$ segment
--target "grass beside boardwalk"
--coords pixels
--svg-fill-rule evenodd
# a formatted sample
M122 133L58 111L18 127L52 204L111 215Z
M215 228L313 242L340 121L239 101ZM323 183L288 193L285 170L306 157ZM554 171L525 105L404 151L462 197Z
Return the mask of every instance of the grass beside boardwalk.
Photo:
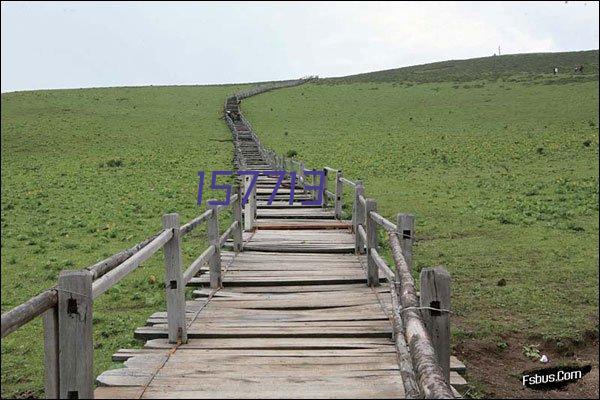
M463 339L482 339L503 347L513 334L524 335L532 340L547 340L560 347L584 340L589 335L598 336L598 74L582 77L519 74L513 77L491 81L422 83L397 82L340 83L336 80L276 91L246 100L242 106L264 144L280 152L295 150L308 167L330 166L341 169L348 179L363 179L368 196L376 199L383 215L391 219L399 212L410 212L416 215L415 277L423 267L444 264L453 277L453 332L456 345Z
M157 87L40 91L2 94L2 257L2 313L55 284L60 270L82 268L134 244L160 230L162 213L179 212L183 223L196 216L197 172L231 168L232 149L229 130L219 117L225 97L237 89L232 86L208 87ZM94 302L95 375L113 366L110 355L119 348L141 345L133 337L133 328L144 325L149 314L164 309L164 267L160 251L130 276ZM41 320L37 319L2 340L2 397L43 396L43 345ZM184 259L187 265L206 248L202 228L184 239Z

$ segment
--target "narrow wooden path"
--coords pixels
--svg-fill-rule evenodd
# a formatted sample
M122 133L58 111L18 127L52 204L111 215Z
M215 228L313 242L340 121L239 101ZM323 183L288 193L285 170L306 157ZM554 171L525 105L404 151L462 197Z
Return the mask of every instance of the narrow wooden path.
M96 398L402 398L419 396L408 354L408 344L396 337L398 316L394 315L390 285L367 284L367 255L355 252L356 240L352 222L336 218L336 210L326 207L301 205L300 201L312 198L312 193L304 190L303 180L293 183L287 178L272 205L266 202L276 183L271 177L260 176L256 187L251 228L243 232L243 251L234 251L234 240L228 239L220 253L223 286L215 287L208 264L201 267L187 284L194 287L194 299L186 302L187 343L170 343L167 312L157 312L149 318L146 325L135 330L135 337L146 341L143 349L121 349L113 356L114 360L125 362L124 368L106 371L97 378ZM276 169L276 165L266 153L249 124L240 113L237 98L230 98L226 104L226 119L234 135L236 168L263 171ZM292 183L296 194L293 204L287 202ZM389 276L377 278L384 284ZM245 216L253 209L246 207Z
M143 350L120 350L114 359L125 360L125 368L108 371L99 376L95 395L99 398L355 398L405 398L388 310L390 295L387 286L372 288L366 286L365 257L354 255L354 238L348 222L335 221L332 209L279 202L269 206L266 201L274 186L273 180L261 176L258 183L256 229L244 233L244 252L222 251L221 256L223 269L223 288L217 291L211 289L208 271L205 267L188 284L196 287L194 300L187 301L188 343L175 347L167 342L167 312L154 313L145 326L135 330L136 337L147 340ZM258 147L246 146L240 159L247 168L266 170L274 168L260 155ZM297 186L301 200L303 187Z
M362 182L346 179L341 171L328 167L309 169L303 162L276 154L263 146L239 108L240 99L267 91L302 84L317 78L307 77L296 80L270 83L237 93L226 100L224 117L233 137L235 178L228 204L209 204L204 212L183 225L177 212L162 215L162 230L136 244L82 269L61 271L57 284L2 314L2 338L40 316L44 326L44 386L46 398L458 398L455 387L467 384L456 372L464 372L465 366L450 355L450 274L441 266L420 270L420 293L415 285L412 249L414 238L414 215L399 212L394 223L377 212L377 200L366 196ZM103 372L94 383L93 302L160 250L164 258L166 310L152 314L145 325L134 330L137 338L146 341L142 349L120 349L113 357L115 361L124 361L124 367ZM208 247L187 266L182 265L182 239L201 225L206 223ZM344 220L344 186L353 190L351 221ZM379 233L386 233L393 264L382 258ZM278 181L265 171L287 171L277 196L271 195ZM233 220L223 232L219 232L224 218ZM191 288L192 300L185 301L185 286ZM334 177L331 191L327 189L328 176ZM260 176L254 186L248 175ZM316 200L311 206L305 205L302 200Z

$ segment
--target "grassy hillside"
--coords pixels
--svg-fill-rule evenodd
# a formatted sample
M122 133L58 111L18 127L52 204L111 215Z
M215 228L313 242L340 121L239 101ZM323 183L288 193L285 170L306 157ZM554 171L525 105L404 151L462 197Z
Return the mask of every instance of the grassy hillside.
M416 268L444 263L453 274L454 328L455 344L484 340L497 349L514 348L513 335L525 335L527 341L546 339L559 347L598 332L598 51L549 55L510 56L442 63L319 81L315 84L272 92L244 101L243 106L264 143L280 151L294 149L312 166L340 167L348 178L365 180L368 195L378 199L381 212L390 218L398 211L415 212L417 219ZM197 170L229 169L232 155L228 129L219 118L222 101L238 87L217 86L209 87L162 87L41 91L2 94L1 276L3 312L54 284L60 270L81 268L134 244L160 229L162 213L178 211L186 221L196 214ZM143 324L150 313L164 308L162 256L157 255L94 303L95 374L120 364L109 359L119 347L139 346L132 329ZM2 340L2 397L42 395L42 325L39 319ZM184 262L188 262L205 247L202 229L184 240ZM563 73L574 64L585 64L584 75L549 75L547 69L559 64ZM491 62L504 65L502 72L489 72Z
M363 179L368 196L376 199L382 214L391 219L399 212L413 212L416 216L415 277L423 267L445 264L453 276L453 335L456 348L483 342L485 350L476 354L478 359L489 357L489 364L506 357L500 365L510 365L508 352L522 358L522 345L539 344L563 351L598 334L598 75L585 82L571 82L571 75L552 76L520 76L490 81L481 79L467 84L454 81L418 84L399 82L360 82L366 75L347 78L348 83L329 81L272 92L246 100L242 106L264 144L282 153L294 149L309 167L329 166L341 169L349 179Z
M1 191L2 257L2 312L7 310L54 284L60 270L82 268L148 237L161 228L161 214L178 211L184 222L196 215L197 171L229 168L231 159L230 133L219 117L224 99L235 87L210 87L167 87L65 90L12 93L2 95L2 187ZM163 285L164 268L161 254L157 254L124 281L94 302L95 374L111 368L111 354L120 347L140 346L133 338L133 329L144 324L150 314L165 307ZM41 321L37 320L2 340L2 397L43 395L43 347ZM187 262L204 250L201 231L184 241L184 257Z
M599 60L599 53L597 49L588 51L551 53L538 53L496 56L462 60L453 60L367 73L343 77L327 79L320 81L326 83L392 82L416 82L420 83L433 82L447 82L452 81L461 82L482 79L495 80L510 77L514 79L520 79L515 75L525 75L524 81L530 81L532 76L538 76L552 73L554 67L558 67L563 82L583 82L591 80L597 80ZM583 74L570 75L576 65L584 65Z

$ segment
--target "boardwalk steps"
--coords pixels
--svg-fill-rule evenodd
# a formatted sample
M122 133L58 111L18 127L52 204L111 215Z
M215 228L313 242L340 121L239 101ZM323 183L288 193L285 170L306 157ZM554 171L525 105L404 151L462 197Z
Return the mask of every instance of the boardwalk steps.
M355 253L356 239L351 221L339 220L333 208L301 205L300 201L312 199L312 194L303 190L303 182L285 181L271 205L267 202L275 184L275 179L260 177L257 189L256 219L252 229L243 233L243 251L234 253L232 240L226 241L220 254L223 281L221 289L211 286L210 267L202 266L187 284L193 288L193 299L184 303L188 343L168 343L168 313L158 311L149 317L145 326L135 329L135 337L146 341L143 349L121 349L112 357L116 361L124 361L124 368L104 372L97 379L98 387L95 392L96 398L402 398L415 395L406 375L394 336L392 295L383 275L378 278L381 286L367 286L367 255ZM234 165L240 169L276 170L272 157L266 153L239 110L239 103L229 98L226 104L227 120L234 136L235 151ZM465 381L457 374L465 369L461 362L452 357L450 383L458 387ZM287 201L293 183L297 200L290 205Z

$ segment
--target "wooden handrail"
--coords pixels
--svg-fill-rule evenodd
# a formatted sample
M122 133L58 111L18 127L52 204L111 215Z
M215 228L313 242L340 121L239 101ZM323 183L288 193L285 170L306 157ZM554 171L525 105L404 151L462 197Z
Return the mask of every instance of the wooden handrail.
M141 250L114 269L109 272L97 280L93 282L92 289L92 294L94 299L96 298L118 282L136 268L142 262L148 259L166 243L173 235L173 230L165 230L160 234L151 242Z
M238 224L238 221L234 221L224 233L220 236L219 241L220 246L222 246L232 234L235 228L237 228Z
M4 313L1 317L1 336L2 338L16 330L56 305L57 301L56 285L29 299L23 303ZM91 266L84 268L92 273L92 278L97 279L109 272L142 249L160 234L156 234L151 237L141 242L130 248L113 255Z
M193 261L183 274L183 280L185 285L195 276L202 266L207 264L210 258L214 254L215 250L215 246L211 245L197 258L197 259Z
M382 226L389 232L396 232L397 230L397 226L376 212L372 211L368 214L376 223Z
M194 229L204 221L211 215L212 211L213 210L206 210L205 212L184 225L180 228L180 233L182 236L185 235Z
M367 239L367 235L365 230L362 224L359 224L357 228L357 232L361 237L363 243L365 243Z
M378 249L371 249L371 255L373 259L378 267L384 274L389 282L391 282L395 281L395 277L394 273L387 265L385 261L380 255L377 250Z
M1 316L1 337L3 338L43 313L56 305L57 299L57 293L56 289L49 289L33 297L8 311Z
M449 386L445 381L441 368L436 358L436 354L420 315L419 310L420 305L416 293L415 283L404 257L397 234L390 232L388 235L395 264L398 275L399 296L403 321L405 322L405 330L406 340L409 346L412 360L417 376L419 386L424 398L455 398Z
M354 182L343 177L341 177L340 180L343 183L352 187L356 187L357 183Z

